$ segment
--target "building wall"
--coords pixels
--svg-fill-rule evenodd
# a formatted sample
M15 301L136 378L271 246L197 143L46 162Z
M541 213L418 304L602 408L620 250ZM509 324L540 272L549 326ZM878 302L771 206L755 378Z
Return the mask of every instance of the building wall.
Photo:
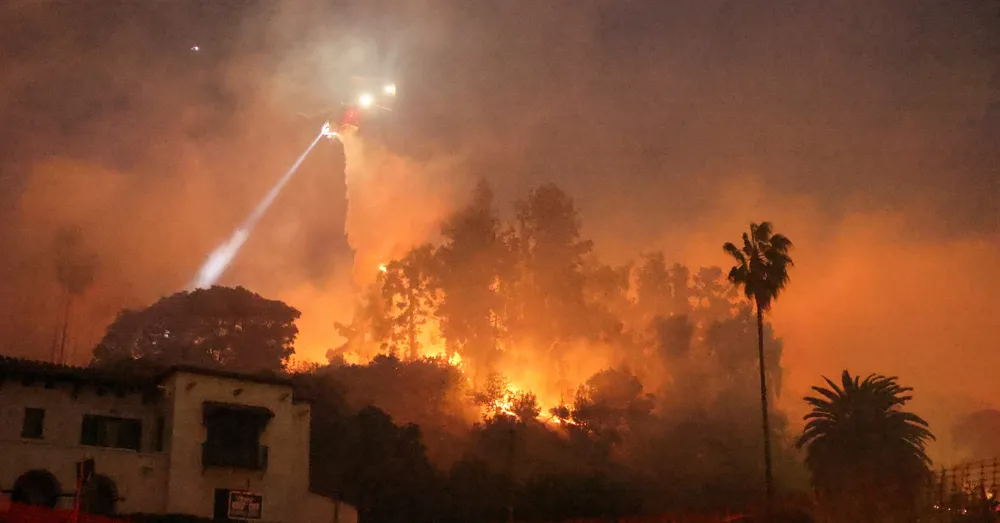
M310 412L308 405L292 403L292 387L183 373L177 373L164 383L168 402L172 404L170 450L170 463L167 484L167 512L212 517L214 510L215 489L247 490L263 496L262 519L266 521L295 521L304 496L308 493L308 437ZM206 439L206 430L203 423L203 403L207 401L233 403L266 407L275 413L261 437L261 444L269 448L268 465L266 471L250 471L202 467L202 444Z
M0 489L9 490L23 473L35 469L46 469L56 477L64 497L59 501L62 506L71 506L76 478L75 462L94 458L96 473L108 476L116 485L119 497L118 510L122 512L161 512L166 506L167 457L153 450L159 404L144 404L140 395L117 396L110 394L99 395L95 389L88 387L80 388L75 398L70 384L60 384L48 389L41 383L25 385L13 379L0 384ZM143 428L140 452L124 449L89 447L80 444L81 428L84 414L105 415L142 420ZM25 407L45 408L43 440L20 438Z
M0 383L0 490L10 490L18 477L32 469L46 469L57 478L63 495L59 506L72 507L77 462L94 458L96 473L108 476L116 483L119 499L117 509L120 513L169 513L213 517L215 489L246 490L263 495L262 520L326 523L355 523L355 509L332 501L309 492L310 405L293 402L292 387L178 372L161 384L163 397L154 403L144 403L141 394L126 395L100 394L90 385L75 392L68 383L47 388L41 383L26 386L14 379ZM264 472L202 467L202 444L206 439L202 407L205 401L260 406L275 412L262 435L261 444L268 447L268 466ZM85 413L142 420L141 451L84 446L80 444L82 422ZM22 439L21 432L25 407L45 408L43 440ZM163 451L155 452L157 418L164 417Z

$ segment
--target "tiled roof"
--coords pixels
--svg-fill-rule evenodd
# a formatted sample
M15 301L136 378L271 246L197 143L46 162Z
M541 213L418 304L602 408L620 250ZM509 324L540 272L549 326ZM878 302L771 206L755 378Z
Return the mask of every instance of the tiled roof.
M209 369L190 366L176 366L161 368L152 372L148 369L144 372L103 369L90 367L80 367L4 356L0 356L0 382L8 378L16 378L47 383L71 383L75 385L87 385L137 391L152 391L160 383L177 373L184 373L282 386L293 387L292 380L274 373L242 373L219 369ZM295 401L309 401L295 393Z
M42 381L61 382L67 382L135 388L147 388L150 383L148 379L137 375L116 373L94 368L79 367L11 357L0 356L0 379L11 377L17 377Z

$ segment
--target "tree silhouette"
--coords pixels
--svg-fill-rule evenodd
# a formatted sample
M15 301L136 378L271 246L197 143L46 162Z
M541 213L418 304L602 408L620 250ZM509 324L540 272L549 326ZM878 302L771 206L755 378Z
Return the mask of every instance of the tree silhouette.
M106 334L94 351L93 365L107 365L144 363L156 366L187 365L252 372L263 371L280 371L294 351L293 344L298 332L295 322L301 313L280 301L266 299L242 287L232 288L214 286L210 288L178 293L162 299L143 310L124 310L109 327Z
M738 298L738 289L727 280L727 276L720 267L703 267L692 277L693 283L692 296L696 303L695 309L692 315L695 321L708 325L715 321L723 321L731 317L734 305Z
M633 341L633 334L630 330L636 322L635 318L637 309L630 295L631 279L633 275L633 267L631 263L618 266L606 265L602 264L588 268L585 283L585 301L591 309L591 321L600 341L608 343L614 350L613 362L625 365L632 364L633 360L637 363L642 359L641 349Z
M342 499L357 508L359 522L430 522L439 510L436 506L436 474L427 458L419 427L413 424L397 425L389 415L375 407L369 406L349 415L343 412L344 406L324 399L314 413L310 448L312 468L311 473L312 488L325 495ZM330 394L324 384L319 383L318 396Z
M753 383L759 384L758 356L746 350L746 346L751 343L758 337L756 319L751 306L743 306L737 311L736 315L712 322L704 327L702 342L713 357L717 376L727 376L727 382L733 384L738 390L731 391L742 398ZM768 400L776 399L781 393L783 378L780 362L783 350L783 341L776 337L772 324L767 323L763 325L765 373L766 371ZM747 397L748 402L744 408L751 408L750 400L755 399ZM768 421L773 421L773 412ZM771 434L775 433L772 426Z
M499 220L493 201L493 192L486 183L476 185L471 203L450 217L442 226L443 245L437 250L438 270L437 281L443 295L437 310L449 357L455 352L459 352L470 361L476 383L486 377L500 355L498 340L500 334L496 321L502 310L502 300L496 285L503 264L508 252L499 229Z
M584 258L592 252L591 241L581 239L581 220L573 199L554 184L548 182L531 191L526 199L516 204L516 243L521 267L523 315L518 322L535 341L546 347L586 334L592 329L591 315L585 302L585 283Z
M344 399L353 410L369 405L375 406L387 413L399 424L413 423L420 426L431 457L438 461L449 462L456 460L462 455L461 446L456 441L467 428L466 420L473 413L463 386L464 379L460 371L440 358L424 358L416 360L403 360L389 355L379 354L365 365L337 364L326 366L323 371L344 388Z
M329 362L340 361L348 352L366 358L371 358L387 349L393 324L392 320L390 303L386 298L380 280L365 289L356 299L353 315L350 323L334 322L334 326L340 336L344 337L344 342L340 345L327 351L326 356Z
M644 392L642 383L627 370L605 369L595 374L579 387L575 395L572 413L573 420L599 440L612 444L618 444L650 417L654 406L652 396Z
M97 268L97 257L85 247L82 231L76 227L63 227L56 232L54 243L54 251L56 275L57 280L64 292L65 298L61 334L59 344L55 349L54 360L62 364L66 358L65 348L68 332L72 306L74 299L84 294L95 280Z
M639 321L641 325L648 325L656 316L668 316L671 312L671 303L673 296L671 285L671 274L667 267L665 256L661 251L642 254L637 268L635 290L636 300L640 313Z
M804 418L809 421L796 445L807 449L806 464L812 475L814 488L835 521L872 522L911 520L919 492L928 478L930 461L925 451L925 444L934 439L926 420L901 408L913 397L908 394L913 389L898 385L895 378L872 374L863 380L844 370L840 386L824 377L829 387L812 387L818 395L804 398L813 408Z
M691 350L694 332L694 326L686 315L679 316L661 317L654 318L651 328L655 334L654 340L656 349L664 363L668 364L673 362L673 360L686 357Z
M484 422L502 415L512 415L512 391L508 380L504 375L498 372L491 372L486 378L482 386L472 393L472 403L482 410L482 415Z
M734 258L737 264L730 270L728 277L731 282L742 287L746 298L756 305L758 333L758 351L764 442L766 494L767 498L767 514L770 519L773 502L773 482L766 375L764 352L764 335L763 314L777 298L788 282L788 269L794 264L788 253L793 243L783 235L773 233L771 224L765 221L759 224L751 223L749 234L744 233L742 237L743 243L742 249L728 242L723 245L724 251Z
M382 293L390 314L385 350L391 354L401 352L411 360L419 359L421 346L418 338L432 313L435 302L435 294L431 282L434 271L435 254L432 245L424 245L410 251L400 260L395 260L384 266L384 270L379 277Z

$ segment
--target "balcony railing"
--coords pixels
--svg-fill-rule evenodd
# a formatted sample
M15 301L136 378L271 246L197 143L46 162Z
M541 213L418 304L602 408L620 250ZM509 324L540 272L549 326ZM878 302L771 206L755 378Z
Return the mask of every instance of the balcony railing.
M228 468L250 470L266 470L268 465L268 447L263 445L252 447L242 447L220 444L211 445L207 442L202 444L202 467Z

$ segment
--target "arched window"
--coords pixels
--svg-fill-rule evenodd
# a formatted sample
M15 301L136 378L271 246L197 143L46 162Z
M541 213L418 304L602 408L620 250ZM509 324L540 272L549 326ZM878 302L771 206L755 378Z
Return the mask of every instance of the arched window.
M113 480L104 475L95 475L89 479L82 489L81 496L81 510L86 513L98 515L109 516L115 513L116 505L118 498L118 493L117 488Z
M54 475L47 470L37 469L26 472L15 481L11 494L11 502L55 508L60 493L60 486Z

